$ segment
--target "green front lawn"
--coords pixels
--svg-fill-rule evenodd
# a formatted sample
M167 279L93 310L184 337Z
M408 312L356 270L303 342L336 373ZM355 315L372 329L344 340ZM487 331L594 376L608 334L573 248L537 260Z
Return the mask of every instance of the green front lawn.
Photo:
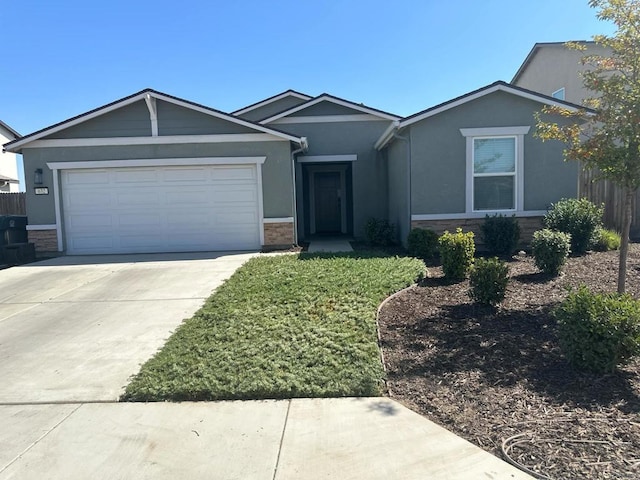
M127 387L122 399L133 401L241 399L342 396L368 396L381 394L384 374L378 350L375 318L377 307L386 296L411 284L424 273L424 263L411 258L383 257L359 253L339 255L286 255L254 258L242 267L212 295L194 317L182 324L158 353L145 364Z

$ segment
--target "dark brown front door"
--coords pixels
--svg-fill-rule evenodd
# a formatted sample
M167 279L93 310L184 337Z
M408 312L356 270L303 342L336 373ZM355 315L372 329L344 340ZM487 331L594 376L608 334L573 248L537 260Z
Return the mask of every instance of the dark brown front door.
M341 233L341 176L339 172L316 172L314 176L315 212L315 219L316 233Z

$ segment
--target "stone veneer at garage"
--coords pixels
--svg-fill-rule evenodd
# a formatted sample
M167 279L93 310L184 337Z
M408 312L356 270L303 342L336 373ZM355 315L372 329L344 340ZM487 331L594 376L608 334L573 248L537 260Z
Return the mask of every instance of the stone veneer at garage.
M46 230L28 230L28 241L34 244L38 256L51 254L60 255L58 251L57 237L57 233L55 229L50 229Z
M272 248L275 247L281 247L285 246L289 247L295 243L294 234L294 222L279 222L277 223L264 223L264 246Z

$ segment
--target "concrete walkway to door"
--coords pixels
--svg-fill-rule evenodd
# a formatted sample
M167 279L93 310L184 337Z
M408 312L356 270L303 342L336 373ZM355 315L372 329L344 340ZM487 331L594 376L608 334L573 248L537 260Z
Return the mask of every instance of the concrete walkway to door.
M66 256L0 271L0 403L41 402L81 402L116 401L131 375L160 348L183 319L190 318L214 289L255 253L195 253L191 254L160 254L93 256Z

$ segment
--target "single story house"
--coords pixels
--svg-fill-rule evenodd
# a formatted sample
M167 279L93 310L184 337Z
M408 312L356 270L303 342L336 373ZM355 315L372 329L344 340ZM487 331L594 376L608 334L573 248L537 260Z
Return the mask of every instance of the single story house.
M363 237L366 221L371 217L387 219L398 226L398 239L404 242L411 227L421 226L442 230L461 226L475 229L486 214L517 215L526 231L537 227L548 206L563 197L576 197L578 165L563 161L562 144L534 139L534 113L549 104L578 110L579 106L500 81L405 118L327 94L314 97L290 90L229 114L157 91L147 89L4 144L5 151L23 154L26 182L29 238L39 250L78 254L237 250L289 245L321 235Z

